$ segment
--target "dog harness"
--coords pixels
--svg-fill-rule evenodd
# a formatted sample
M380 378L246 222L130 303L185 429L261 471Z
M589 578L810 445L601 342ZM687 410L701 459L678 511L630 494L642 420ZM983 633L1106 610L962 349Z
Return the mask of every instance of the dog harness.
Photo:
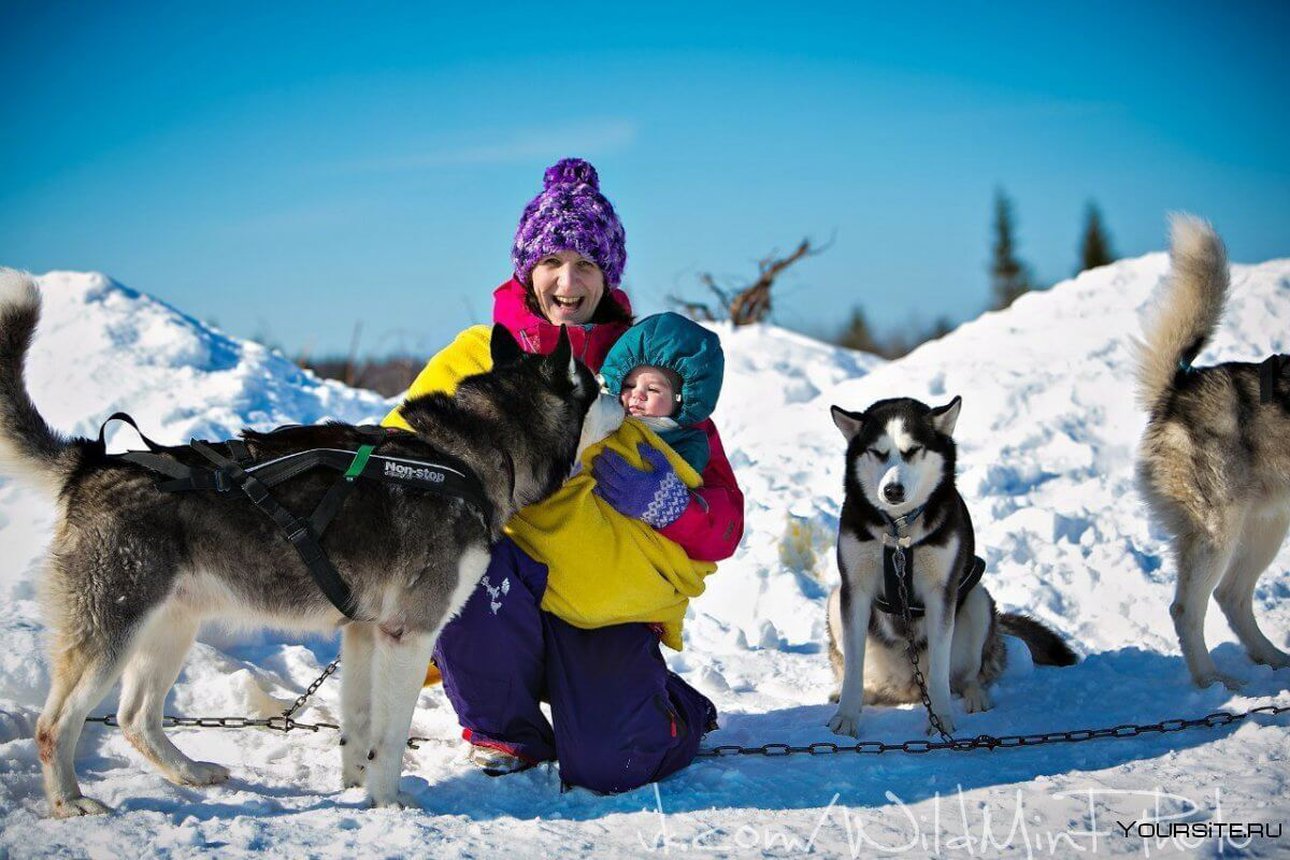
M1265 405L1275 402L1277 397L1276 384L1279 377L1284 374L1290 374L1290 354L1273 354L1259 364L1260 396L1260 404ZM1184 374L1193 374L1196 370L1189 361L1183 359L1178 362L1178 370Z
M375 451L394 433L405 432L377 426L362 426L354 428L365 441L355 450L324 448L311 449L256 463L243 439L211 443L193 439L188 446L160 446L141 432L132 417L118 411L103 422L96 444L101 457L140 465L159 474L157 488L168 493L207 490L223 494L239 491L276 524L284 537L297 551L316 584L336 609L352 620L358 620L352 592L320 545L322 535L353 490L355 479L362 478L461 499L480 510L487 525L493 523L494 509L476 475L459 459L435 450L439 462L375 455ZM307 519L299 517L275 499L269 488L320 466L342 472ZM104 436L107 425L118 419L137 430L148 450L107 455ZM212 466L187 466L175 456L182 451L194 451Z
M900 599L902 578L905 592L909 597L908 615L912 617L922 617L925 613L925 607L914 602L913 569L914 544L908 528L922 515L924 509L920 507L901 517L892 518L883 513L890 529L882 533L884 579L882 592L874 596L873 606L886 613L902 617L906 608ZM963 573L960 581L956 606L961 606L970 592L981 581L985 568L985 561L976 555ZM897 561L898 553L902 558Z

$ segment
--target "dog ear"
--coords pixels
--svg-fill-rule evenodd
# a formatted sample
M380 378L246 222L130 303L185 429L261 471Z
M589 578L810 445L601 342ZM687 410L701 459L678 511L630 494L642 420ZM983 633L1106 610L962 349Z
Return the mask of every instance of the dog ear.
M562 324L560 328L560 334L555 348L547 358L547 366L548 375L554 380L564 380L572 384L577 380L577 370L571 343L566 326Z
M490 341L490 351L493 367L496 368L520 361L523 351L509 330L499 323L494 325Z
M961 397L955 396L952 401L944 406L931 409L930 419L933 426L939 433L952 437L960 411L961 403Z
M861 431L865 418L864 412L856 413L849 412L833 404L830 409L835 424L841 432L848 443Z

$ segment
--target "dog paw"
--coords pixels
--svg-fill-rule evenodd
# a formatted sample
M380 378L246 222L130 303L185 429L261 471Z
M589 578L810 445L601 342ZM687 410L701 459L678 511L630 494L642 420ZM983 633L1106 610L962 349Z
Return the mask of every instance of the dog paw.
M1268 666L1275 670L1282 669L1290 667L1290 655L1277 649L1272 649L1269 653L1253 654L1250 655L1251 659L1256 663Z
M839 710L828 722L827 726L834 734L853 737L858 737L860 718L860 712L848 713Z
M177 781L181 784L193 786L207 786L225 783L230 777L230 772L228 768L215 763L194 761L189 763L176 773Z
M347 761L343 763L342 772L342 783L344 788L362 787L366 781L366 766L357 762L351 762Z
M420 809L421 805L412 795L399 791L388 797L369 796L369 805L373 808L402 809Z
M977 686L963 690L961 699L965 710L968 714L989 711L992 707L992 702L987 692L982 688Z
M1238 691L1242 689L1245 683L1243 680L1220 672L1198 676L1194 679L1197 687L1204 689L1209 687L1216 683L1221 683L1224 687L1230 691Z
M52 816L56 818L72 818L81 816L110 814L112 809L104 804L90 797L81 796L76 798L60 799L53 801L51 809Z

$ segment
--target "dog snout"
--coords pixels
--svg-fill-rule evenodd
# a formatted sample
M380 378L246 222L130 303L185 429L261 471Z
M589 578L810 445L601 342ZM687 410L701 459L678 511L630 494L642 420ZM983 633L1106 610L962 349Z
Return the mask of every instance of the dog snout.
M904 501L905 497L905 490L902 484L898 483L889 483L883 489L883 495L886 501L892 504L898 504Z

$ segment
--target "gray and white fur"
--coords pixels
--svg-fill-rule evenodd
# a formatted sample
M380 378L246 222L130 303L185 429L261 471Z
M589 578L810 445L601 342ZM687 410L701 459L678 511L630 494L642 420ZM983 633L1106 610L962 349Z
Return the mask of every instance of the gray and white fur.
M878 401L862 413L832 407L833 419L847 442L844 504L840 517L837 553L841 582L828 599L829 654L840 688L836 696L838 709L827 725L837 734L857 736L863 703L888 704L922 701L909 656L904 618L877 609L873 600L884 588L883 536L891 521L923 509L905 532L913 545L912 600L925 608L925 615L911 619L919 669L926 681L932 709L947 732L954 732L950 694L959 694L968 714L992 707L987 688L1004 670L1007 656L1000 631L1021 637L1039 665L1072 665L1078 658L1057 634L1025 615L999 614L985 584L977 584L959 606L959 585L976 552L970 515L954 484L956 451L952 436L962 403L957 396L949 404L934 409L909 398Z
M29 276L0 269L0 468L50 492L59 513L44 577L44 609L51 634L51 687L36 735L50 814L61 817L107 812L105 805L81 793L72 763L85 718L121 679L118 719L127 738L168 780L187 785L211 785L229 778L226 767L188 758L162 732L163 702L203 619L216 618L235 625L343 632L342 769L345 786L364 785L374 806L400 805L399 778L413 711L436 636L472 593L488 564L490 547L514 512L556 490L574 462L585 418L602 427L612 426L616 403L600 400L594 375L574 359L566 337L549 357L525 355L503 327L492 332L493 370L463 380L453 396L434 394L405 403L402 413L416 432L392 434L379 453L414 459L434 459L433 449L458 457L479 477L494 508L492 520L466 502L372 481L360 481L321 541L323 548L351 588L360 621L349 622L323 595L277 527L247 500L208 492L164 493L144 467L103 457L93 442L56 433L43 419L26 391L22 367L40 315L39 293ZM243 436L257 459L318 447L355 447L363 441L349 425L333 424ZM289 510L311 512L337 476L317 470L276 487L274 493Z
M1219 671L1204 640L1204 621L1211 593L1252 661L1280 669L1290 665L1290 656L1265 638L1255 618L1251 601L1258 578L1274 559L1290 527L1290 365L1282 364L1272 383L1271 402L1262 402L1259 364L1233 361L1206 367L1190 366L1210 341L1221 320L1230 284L1224 244L1209 224L1182 214L1171 220L1171 274L1137 351L1137 396L1149 419L1140 443L1137 470L1138 486L1156 523L1169 533L1177 572L1175 595L1170 611L1191 678L1201 688L1218 681L1235 690L1243 682Z

